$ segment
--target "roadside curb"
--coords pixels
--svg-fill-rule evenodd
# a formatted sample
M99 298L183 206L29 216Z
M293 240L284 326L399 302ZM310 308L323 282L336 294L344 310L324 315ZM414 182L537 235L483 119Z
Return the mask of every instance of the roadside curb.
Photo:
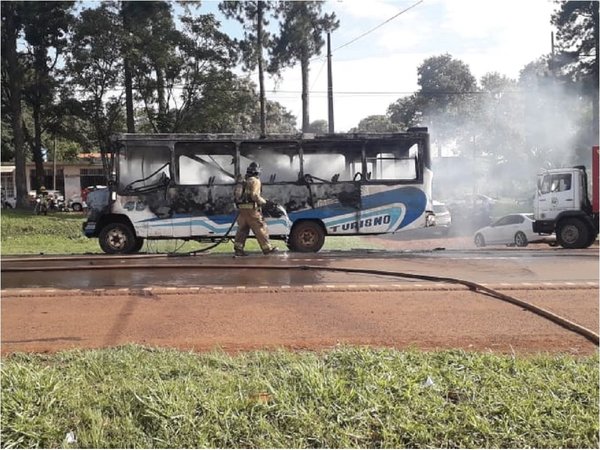
M29 288L25 289L0 289L2 299L24 298L31 297L69 297L128 296L151 297L158 295L229 294L307 292L390 292L439 291L470 291L468 287L462 285L447 283L424 283L363 284L337 284L293 286L289 285L233 286L200 286L174 287L152 286L141 288L70 289ZM599 282L539 282L537 283L496 283L492 284L480 283L481 285L491 289L502 291L525 290L572 290L576 289L595 290L599 288Z

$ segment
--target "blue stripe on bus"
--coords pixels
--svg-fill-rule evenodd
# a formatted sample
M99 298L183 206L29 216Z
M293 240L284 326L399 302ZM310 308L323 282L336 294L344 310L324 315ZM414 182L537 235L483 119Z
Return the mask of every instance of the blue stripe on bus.
M406 213L398 229L402 228L411 223L421 216L425 210L427 202L426 194L420 189L413 187L404 187L402 188L373 194L362 197L361 202L363 211L385 206L394 203L402 203L406 209ZM289 217L292 222L299 219L319 219L323 220L339 216L357 213L357 209L343 206L339 203L334 203L326 206L290 213ZM229 225L235 218L234 214L227 215L201 216L200 217L210 217L210 221L218 225ZM190 218L193 224L199 224L207 227L212 231L220 231L214 226L208 225L204 219L196 219L186 214L175 214L172 219L183 219ZM153 226L190 226L190 222L181 222L183 223L151 224ZM156 222L166 220L159 218L151 218L137 222L142 223ZM328 223L328 226L342 223L352 219L340 219L336 221ZM362 214L363 218L372 214L366 213L369 215ZM386 212L396 209L392 208ZM374 214L381 214L380 211Z

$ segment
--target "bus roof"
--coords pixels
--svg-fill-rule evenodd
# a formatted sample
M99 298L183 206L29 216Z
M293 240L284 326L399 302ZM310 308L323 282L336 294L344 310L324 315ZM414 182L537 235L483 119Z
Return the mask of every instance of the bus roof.
M262 138L257 135L226 133L180 133L170 134L120 133L112 136L113 141L146 141L150 140L157 141L240 141L248 142L307 141L337 141L370 140L405 139L427 134L427 128L410 128L407 132L389 133L343 133L316 135L317 134L271 134Z

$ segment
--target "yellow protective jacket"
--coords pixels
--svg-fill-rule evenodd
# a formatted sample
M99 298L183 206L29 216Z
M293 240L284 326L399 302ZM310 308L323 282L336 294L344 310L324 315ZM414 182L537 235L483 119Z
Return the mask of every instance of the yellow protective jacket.
M253 203L258 207L266 204L266 200L261 195L261 183L258 177L251 176L246 178L243 182L236 187L235 196L237 205L247 205Z

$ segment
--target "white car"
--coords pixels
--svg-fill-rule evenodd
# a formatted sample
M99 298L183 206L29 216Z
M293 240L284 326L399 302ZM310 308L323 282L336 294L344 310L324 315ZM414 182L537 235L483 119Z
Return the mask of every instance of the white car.
M555 240L555 235L542 235L533 232L533 214L525 213L514 213L500 218L491 224L476 231L474 237L474 242L477 247L496 244L512 245L520 247L526 247L529 243L538 242L551 242Z
M449 227L451 224L451 215L448 209L445 204L434 200L432 203L433 207L433 211L435 215L435 220L436 226L445 227Z
M433 209L435 216L435 226L430 230L434 233L439 235L446 236L449 234L451 223L452 223L451 214L445 204L434 200L432 203Z
M86 202L82 199L81 195L76 194L68 200L67 207L71 210L76 212L80 212L87 208L87 206Z

